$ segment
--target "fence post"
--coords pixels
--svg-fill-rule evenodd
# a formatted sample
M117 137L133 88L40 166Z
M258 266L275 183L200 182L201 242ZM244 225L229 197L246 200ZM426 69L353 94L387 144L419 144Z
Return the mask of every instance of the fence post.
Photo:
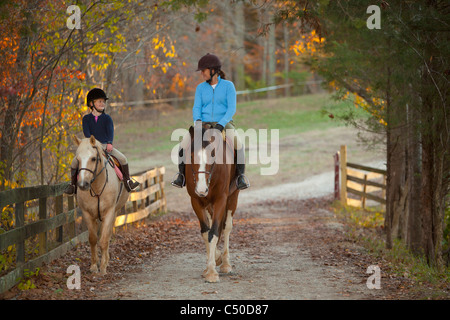
M71 239L75 237L76 233L76 216L77 218L76 211L74 213L74 221L70 223L69 223L68 227L69 239ZM75 208L74 200L74 196L69 196L67 197L68 205L68 210L74 210Z
M163 209L160 211L164 212L167 212L167 206L165 194L164 185L164 177L165 169L166 168L162 167L158 169L160 174L159 179L160 189L161 201L163 202L161 208Z
M47 251L47 232L44 232L39 234L38 239L39 237L39 255L44 255ZM40 198L39 201L39 220L43 220L47 219L47 198Z
M63 195L60 195L55 197L55 216L61 214L63 211ZM61 226L56 229L56 241L60 243L60 245L63 241L63 226Z
M24 226L24 214L25 206L24 202L20 202L15 204L15 228L21 227ZM25 261L25 240L22 240L16 243L16 262L17 266L23 264Z
M366 207L366 199L367 185L368 175L366 174L364 174L364 178L363 193L364 195L362 197L362 208L365 209Z
M337 151L334 156L335 173L334 190L334 198L335 200L339 200L340 198L340 189L339 182L340 184L339 172L340 168L339 163L339 151Z
M347 149L346 145L341 145L340 150L340 159L341 179L341 186L340 190L341 202L343 205L347 205Z

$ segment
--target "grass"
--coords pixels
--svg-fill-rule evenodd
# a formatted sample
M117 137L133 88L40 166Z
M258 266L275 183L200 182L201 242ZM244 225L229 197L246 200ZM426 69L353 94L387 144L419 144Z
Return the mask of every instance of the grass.
M347 236L352 241L356 242L364 247L373 257L386 261L390 273L394 274L398 277L406 278L414 282L414 286L415 294L425 299L449 299L448 289L450 284L450 267L440 271L435 268L428 265L423 255L414 255L401 240L397 239L394 241L392 249L386 249L385 235L382 231L384 223L384 213L378 208L365 210L349 206L343 206L336 201L333 205L335 213L338 219L346 224L348 228Z
M335 102L328 93L311 95L270 100L262 100L238 103L237 112L233 118L237 127L246 130L251 128L258 129L280 129L280 138L294 134L314 130L322 130L343 125L338 121L331 119L325 109L335 112L343 112L352 106L351 102ZM171 150L174 144L170 139L173 130L179 128L188 128L192 123L191 109L184 109L158 116L158 119L152 119L144 114L135 116L134 124L130 126L121 125L115 130L118 141L123 136L138 136L144 133L147 137L141 146L137 140L134 149L127 151L133 153L137 151L156 152Z
M351 160L358 163L366 163L383 157L383 153L372 150L364 150L364 146L358 144L356 130L345 126L336 117L333 119L328 116L330 112L336 115L355 109L350 101L335 101L330 94L326 93L317 94L275 99L269 99L244 102L239 102L235 116L233 117L236 127L245 131L249 129L268 129L268 140L273 139L271 129L279 129L279 148L278 157L279 169L276 175L261 175L261 168L270 166L259 163L248 165L246 169L253 188L257 188L284 183L300 181L308 177L333 169L332 157L341 144L347 144ZM173 176L177 168L176 164L172 163L170 155L173 148L177 145L178 141L171 141L172 132L179 128L187 129L193 124L191 107L176 109L169 106L159 106L156 113L156 107L149 108L131 109L121 113L111 115L115 121L115 146L128 157L132 173L145 170L156 165L165 166L169 177Z
M282 98L274 100L268 100L263 103L260 101L254 101L239 104L237 113L234 119L236 124L243 129L254 128L280 129L280 138L293 134L314 130L320 130L343 125L341 123L330 118L327 110L331 110L335 113L342 113L353 107L351 102L347 101L334 101L329 94L316 94L297 97L286 98Z

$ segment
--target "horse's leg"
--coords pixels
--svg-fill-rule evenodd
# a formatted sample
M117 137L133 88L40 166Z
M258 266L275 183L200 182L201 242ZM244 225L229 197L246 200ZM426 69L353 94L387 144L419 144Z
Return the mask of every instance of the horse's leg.
M93 219L89 213L83 211L83 216L89 232L89 240L91 251L91 264L90 271L97 274L98 270L97 263L98 259L97 250L97 242L98 238L97 234L98 230L98 224L96 219Z
M200 231L205 244L207 255L208 258L209 256L209 248L208 235L210 228L210 220L207 214L206 210L198 199L194 198L191 198L191 203L194 211L199 221L200 227ZM206 268L201 276L205 276L207 269Z
M215 269L216 265L216 261L215 257L216 249L221 231L219 229L221 226L221 220L224 213L226 202L226 197L218 198L213 205L213 210L212 225L209 231L208 235L209 249L210 247L208 258L207 267L207 271L205 275L205 280L208 282L219 282L219 274Z
M102 222L101 233L99 244L101 252L100 275L105 275L107 266L109 262L109 244L112 233L114 221L115 221L115 207L109 209L104 218L104 221Z
M216 246L215 254L216 266L221 265L222 261L221 251L218 248L218 246ZM209 226L211 229L212 223L213 209L211 205L207 207L207 214ZM208 237L207 233L204 238L205 241L207 246L209 246ZM205 271L206 273L206 270Z
M223 262L220 269L221 273L227 273L231 272L232 268L229 259L229 237L232 230L233 222L233 216L235 211L237 207L237 203L239 191L235 191L232 195L229 196L227 200L226 211L226 217L224 231L224 249L222 257Z
M222 257L222 263L220 268L220 272L225 273L230 273L232 269L229 259L229 238L232 228L233 220L233 216L232 218L233 211L227 209L225 226L224 231L224 245Z

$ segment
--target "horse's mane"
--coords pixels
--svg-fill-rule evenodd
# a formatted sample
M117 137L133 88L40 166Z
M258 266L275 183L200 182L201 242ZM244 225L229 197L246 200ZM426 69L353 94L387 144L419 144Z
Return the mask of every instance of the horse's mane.
M84 138L83 140L82 138L78 149L81 150L83 149L81 148L87 148L91 147L98 150L97 151L102 155L105 156L105 154L103 150L102 145L98 140L94 139L95 141L93 146L91 139L92 138Z

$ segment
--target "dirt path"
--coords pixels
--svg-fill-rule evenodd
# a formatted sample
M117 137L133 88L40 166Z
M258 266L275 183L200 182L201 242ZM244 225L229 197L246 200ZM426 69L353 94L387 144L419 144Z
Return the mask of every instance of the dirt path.
M370 299L380 297L380 292L367 289L366 283L367 276L364 269L356 269L346 264L334 265L313 258L327 252L327 243L321 248L313 248L318 245L313 233L322 233L321 236L334 237L335 244L342 240L342 226L333 221L332 213L319 206L327 201L323 199L318 201L310 200L265 203L263 206L254 204L240 210L235 221L231 239L231 254L233 270L229 275L221 274L220 282L214 284L206 283L201 276L206 259L202 241L198 234L199 245L192 246L190 241L181 242L177 249L157 259L148 259L142 266L141 272L129 275L114 285L111 289L100 294L99 298L106 299L252 299ZM195 222L186 232L197 233Z
M106 276L100 277L89 272L90 258L89 244L85 243L43 268L39 276L33 280L38 289L23 291L12 289L3 299L84 299L125 300L131 299L144 300L231 300L235 299L256 300L365 299L397 299L395 284L391 278L387 284L382 276L380 290L370 289L365 285L369 276L366 272L368 266L380 264L347 236L345 226L338 222L331 209L331 173L323 173L298 183L253 190L249 189L242 192L234 220L230 241L230 253L233 270L230 274L220 274L220 283L206 283L201 275L206 266L205 247L200 235L198 222L188 203L189 198L184 189L179 190L177 204L179 211L173 211L155 221L150 221L138 227L119 231L114 235L110 248L111 259ZM79 265L81 272L81 290L69 290L66 284L68 276L67 267L74 264ZM313 193L319 198L310 198Z
M381 290L371 290L367 288L366 282L369 275L365 273L368 266L362 265L355 266L351 261L352 256L362 254L363 250L348 242L344 235L344 226L337 222L329 208L331 200L329 196L313 199L307 199L312 194L323 196L329 193L330 172L310 178L301 183L243 192L239 206L235 216L230 248L233 271L229 274L221 274L220 282L214 284L206 283L200 276L206 265L206 256L203 241L200 236L195 215L188 210L172 213L161 220L168 222L181 219L184 229L170 237L177 245L155 257L145 260L139 271L128 275L108 289L98 293L98 298L105 299L267 299L374 299L383 298L386 293ZM268 195L275 200L267 201Z

